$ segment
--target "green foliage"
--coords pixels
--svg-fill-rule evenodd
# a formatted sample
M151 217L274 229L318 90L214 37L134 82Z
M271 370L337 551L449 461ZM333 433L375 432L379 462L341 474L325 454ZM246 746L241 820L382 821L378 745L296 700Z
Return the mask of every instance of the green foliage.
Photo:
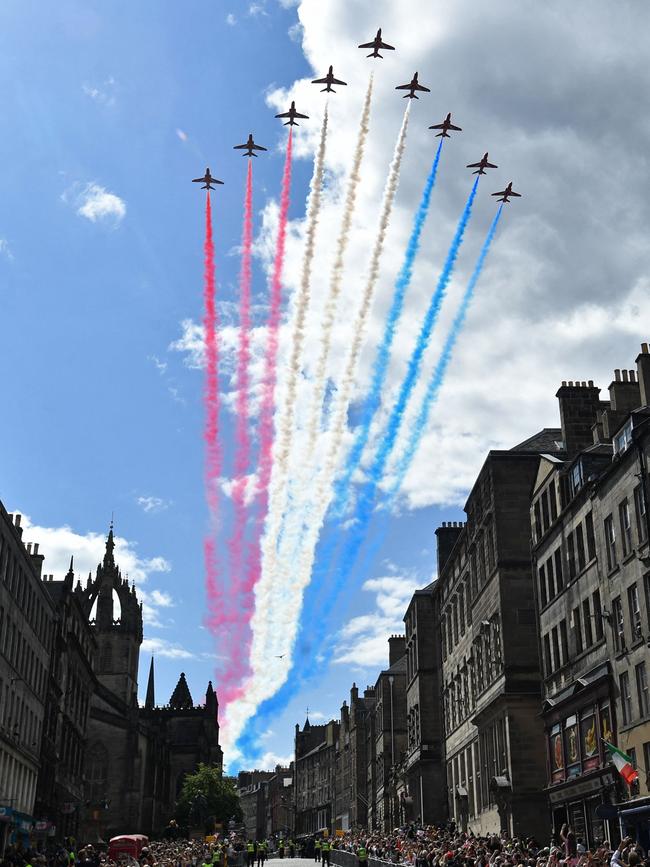
M235 822L241 822L243 816L234 782L231 778L224 778L220 768L201 763L195 773L186 776L176 806L176 818L179 823L208 828L214 827L214 823L222 823L227 830L229 820L234 818Z

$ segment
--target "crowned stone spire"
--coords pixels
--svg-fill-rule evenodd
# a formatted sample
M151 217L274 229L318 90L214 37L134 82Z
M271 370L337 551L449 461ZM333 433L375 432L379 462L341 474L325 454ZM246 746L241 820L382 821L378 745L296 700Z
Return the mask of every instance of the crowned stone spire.
M155 697L154 674L154 659L152 655L149 673L148 680L145 704L145 709L153 709L155 706Z
M107 536L106 547L103 563L104 569L106 570L115 568L114 552L115 542L114 544L113 521L111 520L108 537Z
M176 709L189 709L193 708L193 702L185 677L185 673L182 672L178 682L173 692L169 702L169 707Z

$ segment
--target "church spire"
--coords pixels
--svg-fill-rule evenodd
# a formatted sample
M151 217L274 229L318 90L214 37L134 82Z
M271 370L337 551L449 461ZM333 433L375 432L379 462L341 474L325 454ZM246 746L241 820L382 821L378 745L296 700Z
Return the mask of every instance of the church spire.
M152 654L148 680L145 704L145 709L153 709L155 705L154 670L154 659Z
M115 569L114 551L115 543L114 544L113 523L113 519L111 519L109 530L109 532L106 543L106 548L103 563L104 569Z
M193 701L186 681L184 672L182 672L178 682L173 692L169 702L169 707L176 709L189 709L193 708Z
M64 580L66 584L71 589L73 585L74 576L73 561L73 556L71 556L70 564L68 572L65 577Z

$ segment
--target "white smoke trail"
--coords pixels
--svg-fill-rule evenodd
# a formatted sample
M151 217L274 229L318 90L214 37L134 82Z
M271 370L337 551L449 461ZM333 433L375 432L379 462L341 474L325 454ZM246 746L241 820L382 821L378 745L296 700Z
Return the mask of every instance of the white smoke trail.
M300 284L295 302L291 326L291 348L284 406L280 419L277 444L274 450L274 459L269 491L269 506L262 546L263 569L261 582L273 577L276 572L276 547L281 528L286 495L285 487L292 448L296 410L297 387L301 371L301 360L304 344L306 320L311 298L311 275L316 243L316 235L322 198L328 125L328 109L326 105L310 189L304 251ZM259 636L260 643L265 643L267 631L271 621L267 601L264 617L253 617L253 634Z
M351 173L349 178L343 215L330 280L330 284L321 326L321 344L313 384L312 402L308 425L308 443L306 451L307 461L313 454L319 429L327 378L326 373L342 280L345 254L347 249L358 189L361 177L361 166L369 125L373 80L373 75L371 74L363 106Z
M359 358L362 350L368 318L379 274L379 267L399 179L401 163L405 147L410 110L410 103L406 108L385 186L378 230L369 264L368 275L352 332L353 337L346 361L343 376L335 397L326 459L319 473L315 488L308 482L298 493L296 499L302 519L298 528L296 522L289 523L283 539L286 554L278 564L283 572L282 595L291 602L283 608L284 617L274 624L275 641L272 651L286 653L295 641L304 590L310 582L317 543L333 493L333 485L339 465L347 424L348 412L354 389ZM302 535L305 522L308 527L303 537L297 568L290 556L295 552L298 539L292 536L296 531Z

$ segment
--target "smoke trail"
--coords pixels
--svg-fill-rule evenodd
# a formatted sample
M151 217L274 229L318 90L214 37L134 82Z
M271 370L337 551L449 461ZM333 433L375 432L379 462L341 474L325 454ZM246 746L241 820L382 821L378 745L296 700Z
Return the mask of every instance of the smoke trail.
M273 422L282 295L282 274L284 262L291 179L292 143L292 130L289 129L281 191L277 240L270 289L270 306L267 327L268 334L260 412L259 431L259 466L257 490L260 502L254 537L250 550L242 596L240 603L239 619L234 628L232 642L236 644L235 653L238 663L234 673L239 679L247 669L248 663L246 649L250 639L249 623L253 605L252 589L260 578L261 568L260 536L267 512L268 489L272 466L273 438L274 429ZM232 680L221 687L222 705L240 696L240 686L233 684Z
M339 515L344 511L351 479L360 462L363 452L368 440L371 424L381 402L381 396L387 373L390 359L390 354L397 327L403 308L405 296L411 282L414 264L419 249L421 235L428 213L433 189L435 184L443 143L441 138L424 188L419 206L415 216L403 263L395 284L395 289L382 340L374 362L370 389L366 399L357 434L353 445L347 458L343 472L336 482L333 513Z
M289 460L292 448L296 408L297 387L301 370L301 360L304 343L306 318L311 298L311 277L323 188L328 121L328 110L326 105L321 131L320 141L315 160L309 199L305 244L300 283L294 309L291 346L286 393L274 455L274 463L269 489L269 507L262 554L265 571L273 575L277 541L280 532L286 492L284 487L288 474ZM252 589L250 581L246 584L248 591Z
M452 355L453 350L461 330L486 258L495 235L503 208L502 203L498 209L486 237L475 267L447 336L423 400L416 420L411 431L408 442L396 463L395 478L390 490L391 497L399 490L414 457L428 422L431 409L436 400Z
M313 453L320 425L321 414L327 379L326 374L333 329L335 321L343 274L344 259L348 244L358 188L361 177L361 167L367 135L369 130L369 124L373 83L373 76L371 73L365 97L351 172L349 177L345 203L330 280L330 284L321 326L321 345L314 378L312 402L308 427L309 436L306 455L310 457Z
M221 469L221 451L219 441L218 347L216 334L217 322L215 295L215 273L210 192L206 194L204 257L204 339L205 369L204 399L205 417L204 426L205 460L204 481L209 517L209 534L204 541L204 555L206 574L206 587L210 616L208 620L209 624L213 629L220 610L221 593L217 586L218 568L214 538L217 529L219 505L218 486Z
M328 616L355 562L359 550L364 540L367 527L372 517L376 491L383 477L387 461L396 443L408 401L417 382L424 354L429 342L448 285L470 216L479 181L477 176L460 219L440 276L422 325L398 395L368 474L368 480L362 489L354 509L354 523L340 559L336 577L320 610L323 618Z
M347 426L347 415L354 388L357 366L363 343L367 321L379 273L379 267L398 183L402 158L405 146L410 110L410 104L405 111L384 191L379 225L369 264L368 274L352 331L352 341L348 352L342 380L336 394L328 450L324 465L318 477L314 497L310 497L307 482L301 492L300 501L305 504L304 512L307 528L306 532L301 533L303 543L297 568L294 573L293 563L287 564L296 577L286 574L285 584L294 602L276 633L280 648L292 647L295 639L304 589L310 582L315 555L315 550L332 494L332 487L337 471L339 458Z

